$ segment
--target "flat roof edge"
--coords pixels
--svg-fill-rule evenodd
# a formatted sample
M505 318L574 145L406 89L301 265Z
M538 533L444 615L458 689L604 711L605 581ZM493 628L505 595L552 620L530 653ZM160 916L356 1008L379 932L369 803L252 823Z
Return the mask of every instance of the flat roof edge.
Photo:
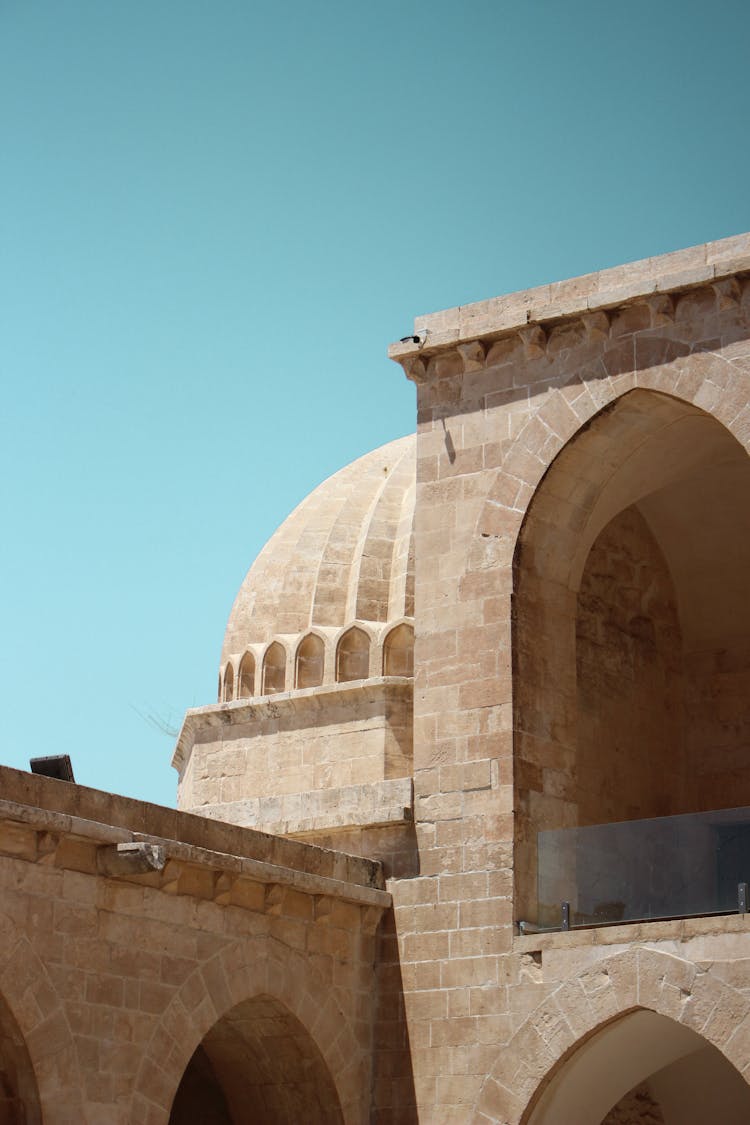
M425 351L429 353L461 343L516 330L527 325L562 319L612 307L656 294L691 288L750 270L750 232L525 290L417 317L414 322L414 335L391 345L387 353L396 363Z

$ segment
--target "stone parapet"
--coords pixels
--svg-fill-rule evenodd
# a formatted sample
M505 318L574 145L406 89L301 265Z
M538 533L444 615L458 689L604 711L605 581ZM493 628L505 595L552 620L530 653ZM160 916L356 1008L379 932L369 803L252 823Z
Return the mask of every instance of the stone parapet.
M410 362L422 355L431 355L437 351L572 317L582 317L661 294L694 288L750 271L750 233L737 236L650 258L566 280L414 318L414 336L390 345L389 356L409 369ZM535 338L530 334L524 341L527 348L535 346ZM594 320L589 323L590 330L595 331L598 324ZM467 354L463 358L470 362L472 357Z
M644 945L678 944L686 956L699 941L702 945L717 938L717 949L721 950L727 935L747 934L750 930L750 914L733 914L688 918L664 919L532 934L519 935L513 938L512 953L523 955L561 950L566 953L593 947ZM743 945L732 952L746 956L746 951ZM716 953L717 961L726 954Z
M361 829L411 823L413 819L413 784L411 778L399 778L362 785L358 785L286 795L278 798L251 798L220 805L206 805L190 810L202 816L228 819L232 822L271 833L294 835L333 830L355 824Z
M172 760L179 772L178 807L206 812L210 815L279 832L307 832L346 825L385 824L404 820L404 809L411 806L409 778L412 770L412 680L405 677L381 677L286 692L260 701L239 701L188 711ZM406 780L408 785L392 790L384 783Z
M62 837L90 842L91 847L141 840L164 846L168 856L180 861L240 871L253 869L263 881L272 876L276 881L310 877L334 885L350 886L355 897L361 891L385 891L382 867L376 862L238 826L61 781L57 781L0 766L0 785L4 798L0 803L0 820L8 825L8 839L16 832L25 842L17 854L32 860L43 858L36 843L26 833L46 835L41 849L55 850ZM99 871L94 860L91 873Z
M103 874L109 877L133 879L170 893L187 894L228 903L257 907L263 900L262 886L290 887L305 894L326 895L357 904L385 908L390 905L391 896L383 889L271 863L259 858L231 855L179 841L150 836L73 816L1 800L0 805L0 854L90 874ZM253 895L234 893L236 880L251 881L257 893ZM375 878L375 862L364 859Z
M411 700L413 693L413 682L405 677L374 677L370 679L293 690L262 698L242 699L195 708L187 709L177 740L171 763L175 769L182 769L196 741L206 741L207 732L221 733L227 728L244 726L248 724L265 725L283 722L287 716L300 716L311 725L315 716L324 722L330 713L332 704L337 701L355 708L368 701L379 701L389 697Z

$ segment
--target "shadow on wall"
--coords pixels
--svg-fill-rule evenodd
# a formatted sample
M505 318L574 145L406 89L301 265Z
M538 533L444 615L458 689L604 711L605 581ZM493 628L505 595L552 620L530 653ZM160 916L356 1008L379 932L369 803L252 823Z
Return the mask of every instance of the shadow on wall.
M412 1071L411 1050L403 996L403 986L394 913L392 909L384 913L379 927L376 963L378 990L374 1050L373 1100L371 1118L372 1125L417 1125L418 1117Z
M334 1085L321 1054L310 1035L292 1013L270 996L259 996L239 1004L215 1024L193 1054L175 1096L168 1125L233 1125L237 1122L256 1122L260 1125L292 1125L301 1121L309 1125L343 1125L343 1116Z
M750 457L723 424L687 402L654 391L630 391L600 413L559 452L531 500L518 541L514 566L514 730L517 918L536 916L536 838L543 831L749 805L750 797Z
M21 1032L10 1010L4 1000L0 996L0 1122L4 1125L42 1125L42 1117L37 1086L32 1064Z

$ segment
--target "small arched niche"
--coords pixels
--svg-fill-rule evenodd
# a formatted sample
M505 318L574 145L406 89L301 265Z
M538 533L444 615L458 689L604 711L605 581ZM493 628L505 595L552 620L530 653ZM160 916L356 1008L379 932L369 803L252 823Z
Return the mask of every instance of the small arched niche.
M238 1005L217 1022L204 1038L189 1062L174 1099L168 1125L234 1125L237 1121L262 1125L295 1125L298 1121L311 1125L343 1125L343 1116L334 1084L322 1055L310 1034L285 1006L268 996L259 996Z
M248 650L244 654L240 663L238 678L238 698L243 699L250 698L254 695L255 687L255 674L256 668L254 654Z
M300 688L311 688L323 685L325 656L324 642L318 635L310 633L301 640L297 649L295 667L295 687Z
M675 1021L646 1009L636 1009L609 1023L585 1041L559 1065L522 1118L523 1125L633 1125L703 1125L719 1120L724 1125L743 1125L750 1117L750 1087L723 1054L696 1032Z
M360 628L353 626L342 635L337 648L336 669L336 682L347 682L365 679L369 677L370 655L370 640L367 634Z
M222 695L223 702L230 702L234 697L234 669L231 661L228 661L224 673L224 677Z
M268 695L283 692L285 688L286 672L286 653L284 647L278 642L273 642L267 650L264 657L262 675L262 695Z
M390 676L413 677L414 669L414 631L412 626L402 623L390 631L386 636L383 647L383 675Z

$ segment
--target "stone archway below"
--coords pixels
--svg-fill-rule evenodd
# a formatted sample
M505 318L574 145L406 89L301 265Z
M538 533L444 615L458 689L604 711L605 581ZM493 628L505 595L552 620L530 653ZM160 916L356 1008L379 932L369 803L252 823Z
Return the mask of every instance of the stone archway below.
M720 1052L693 1030L651 1010L638 1009L616 1019L588 1039L562 1064L523 1121L525 1125L654 1125L703 1125L707 1122L720 1119L723 1125L743 1125L750 1113L750 1087Z
M483 1085L472 1120L477 1125L621 1125L705 1125L708 1121L731 1125L750 1120L750 1092L747 1044L750 1033L750 1003L743 992L723 981L720 975L685 959L648 947L635 947L604 958L579 959L574 973L561 979L501 1050ZM644 1082L650 1084L648 1097L658 1105L662 1100L661 1119L606 1117L629 1093L637 1093ZM707 1114L712 1092L718 1091L728 1104L742 1107L731 1116L697 1116L697 1107Z
M343 1125L344 1120L335 1087L322 1056L310 1034L293 1014L279 1001L266 994L242 1002L225 1014L206 1034L191 1058L176 1093L169 1120L170 1125L191 1125L198 1117L206 1125L292 1125L303 1120L308 1125Z
M0 995L0 1125L41 1125L42 1116L36 1079L27 1047L17 1023L4 999Z

